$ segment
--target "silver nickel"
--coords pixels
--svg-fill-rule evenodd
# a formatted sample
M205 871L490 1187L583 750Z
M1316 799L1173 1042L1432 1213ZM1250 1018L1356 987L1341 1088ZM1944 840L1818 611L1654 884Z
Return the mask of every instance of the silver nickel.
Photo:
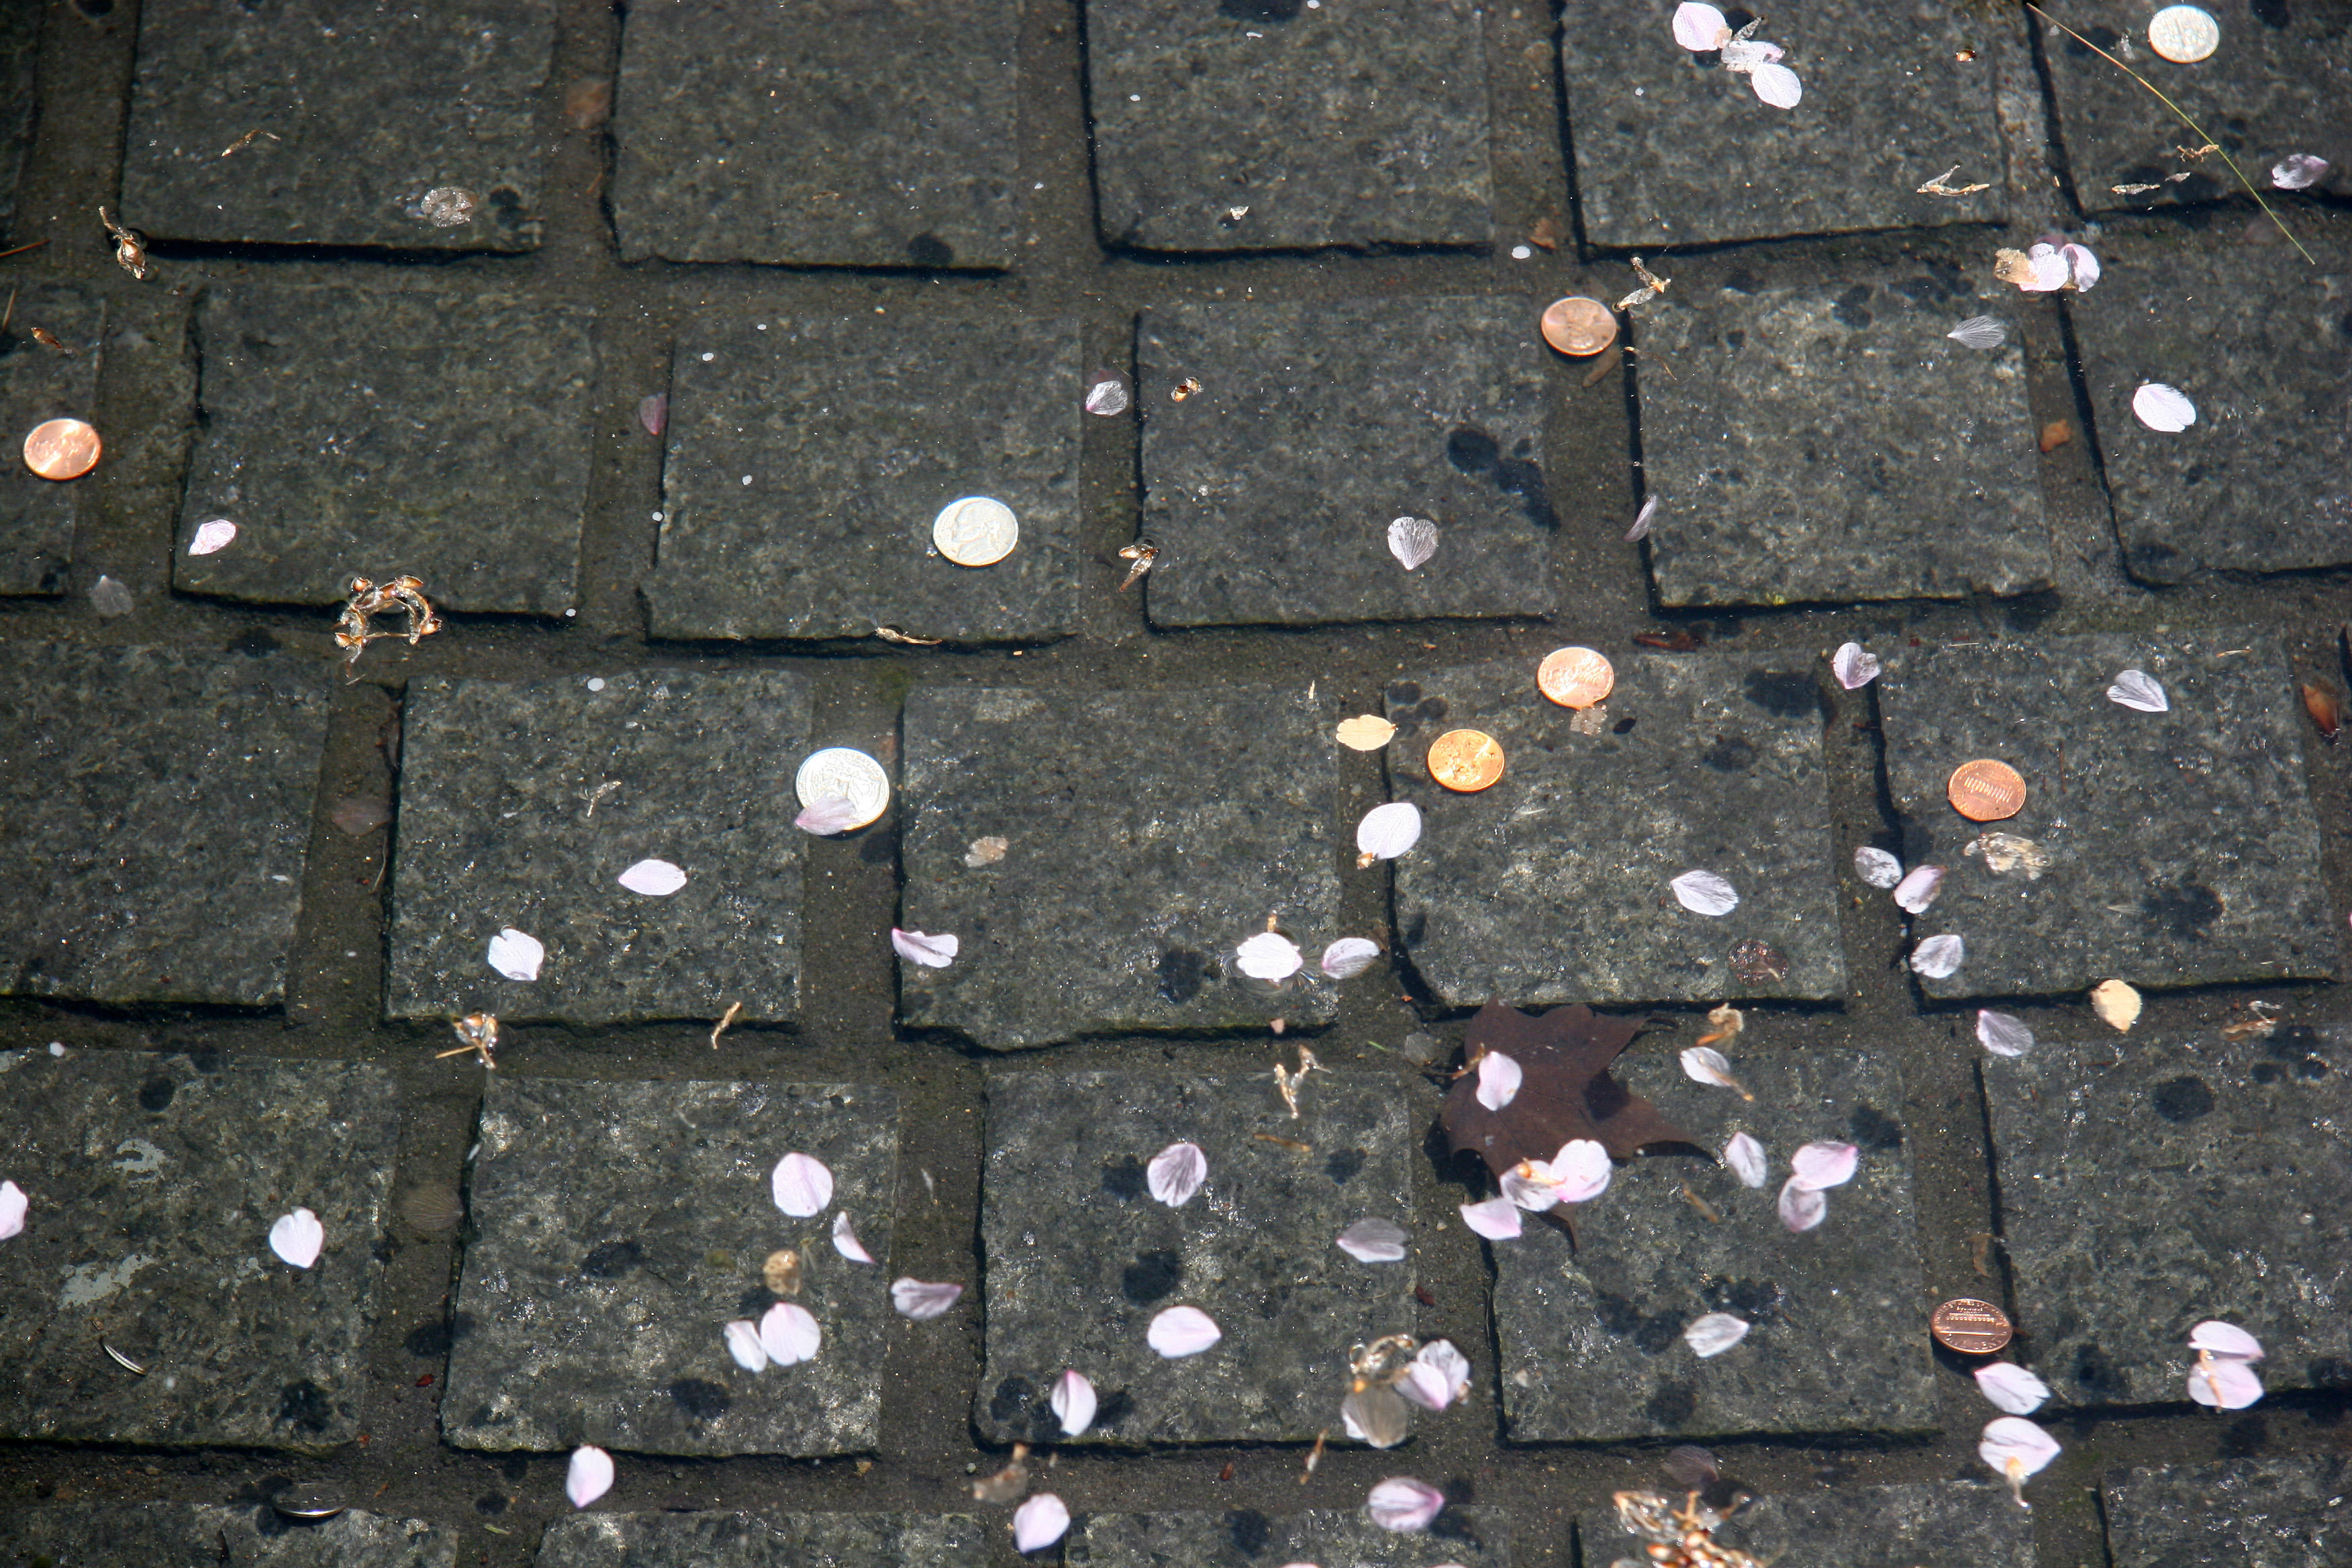
M886 773L877 760L856 749L836 747L819 750L803 760L795 776L795 792L803 809L825 798L837 797L848 800L859 814L850 828L862 827L878 819L888 807L891 788Z
M934 542L940 553L960 565L982 568L1003 560L1014 549L1019 534L1018 520L1011 508L992 497L971 496L953 500L940 511L933 525Z
M2193 5L2170 5L2157 12L2148 24L2147 36L2150 47L2159 57L2175 63L2198 63L2215 54L2221 38L2217 19L2206 10Z

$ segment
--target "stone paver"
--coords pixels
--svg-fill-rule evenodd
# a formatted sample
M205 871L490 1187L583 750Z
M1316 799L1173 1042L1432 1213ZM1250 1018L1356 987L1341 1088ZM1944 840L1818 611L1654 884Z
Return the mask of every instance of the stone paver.
M89 649L21 641L0 649L0 712L10 716L7 745L0 746L0 838L10 849L0 868L0 993L103 1001L274 1005L284 995L327 721L324 678L318 665L274 658L223 659L210 647Z
M1716 1531L1716 1540L1766 1563L1802 1563L1809 1568L1915 1568L1928 1563L1965 1563L1973 1568L2034 1568L2032 1514L2018 1508L2003 1487L1974 1482L1932 1482L1783 1493L1756 1499ZM1587 1562L1598 1565L1628 1557L1643 1562L1644 1542L1623 1531L1612 1512L1585 1515L1579 1522Z
M1176 305L1145 310L1137 330L1140 400L1150 414L1142 432L1143 531L1161 550L1145 589L1151 620L1163 626L1545 615L1556 605L1550 561L1557 521L1547 491L1543 447L1551 355L1536 334L1539 306L1465 299L1352 301L1340 307L1275 303ZM1441 535L1434 555L1409 572L1388 548L1391 521L1406 515L1435 521ZM1169 393L1190 377L1202 388L1177 404Z
M2004 216L2002 153L1993 100L1995 74L2011 29L1941 7L1837 0L1769 17L1756 37L1780 44L1804 90L1800 107L1786 111L1760 102L1745 79L1717 68L1716 55L1695 56L1675 41L1675 0L1568 0L1561 16L1561 67L1583 233L1592 244L1635 248L1812 234L1997 222ZM1914 194L1955 162L1963 165L1953 184L1990 182L1993 189L1958 199ZM1757 14L1721 7L1738 25Z
M2341 1455L2223 1461L2214 1464L2130 1469L2107 1480L2103 1489L2109 1557L2115 1568L2323 1568L2352 1559L2352 1468Z
M2239 627L2176 635L2108 635L1887 649L1878 689L1891 803L1905 821L1905 859L1948 870L1937 903L1910 922L1914 937L1959 934L1965 960L1955 974L1916 982L1936 998L2063 994L2115 977L2142 987L2331 976L2338 967L2339 924L2319 879L2319 833L2305 784L2300 733L2306 722L2294 680L2273 637ZM1961 763L1979 758L2003 760L2023 775L2029 794L2018 816L1981 826L1959 816L1947 801L1948 778ZM2168 696L2168 712L2143 713L2110 700L2105 691L2127 668L2154 677Z
M866 1513L597 1513L558 1520L548 1528L535 1559L535 1568L981 1568L990 1561L982 1522L972 1516Z
M1420 1568L1439 1559L1466 1568L1509 1568L1510 1519L1496 1508L1448 1508L1425 1533L1401 1534L1381 1530L1360 1510L1313 1510L1272 1517L1253 1509L1142 1514L1090 1513L1076 1521L1064 1552L1064 1563L1087 1568L1271 1568L1272 1564L1308 1562L1358 1568Z
M1066 321L873 314L794 317L784 311L738 311L690 321L678 334L673 368L658 566L644 585L655 636L672 637L868 637L881 625L915 636L973 642L1061 637L1076 631L1079 565L1077 479L1083 385L1075 326ZM948 503L973 495L995 497L1017 514L1019 541L1008 558L984 568L960 566L935 550L934 521Z
M1650 490L1662 499L1648 542L1658 597L1668 605L2014 595L2046 584L2053 572L2021 353L2017 343L2018 296L2013 287L1937 263L1823 283L1700 291L1642 316L1641 347L1672 370L1639 376L1643 448ZM1968 348L1945 335L1962 321L1987 313L2006 322L2011 341L1992 351Z
M1575 713L1543 698L1535 686L1536 659L1448 668L1402 677L1387 689L1387 713L1400 730L1384 754L1392 795L1420 806L1425 828L1418 846L1393 863L1397 923L1418 974L1445 1005L1715 1001L1741 996L1835 997L1845 989L1821 750L1820 700L1810 660L1709 656L1623 656L1597 735L1574 731ZM1425 755L1438 735L1463 727L1491 734L1507 757L1502 780L1481 793L1455 794L1430 780ZM1731 881L1741 901L1725 917L1694 914L1675 899L1671 880L1696 868Z
M982 1232L986 1279L987 1359L973 1420L993 1440L1060 1441L1046 1394L1065 1366L1078 1369L1096 1384L1102 1405L1084 1442L1302 1441L1338 1425L1350 1345L1413 1328L1413 1264L1360 1262L1335 1246L1339 1232L1364 1218L1411 1227L1411 1167L1423 1119L1381 1075L1314 1072L1298 1091L1301 1115L1293 1120L1267 1074L1242 1079L1112 1073L994 1075L990 1080ZM1207 1181L1195 1197L1173 1209L1150 1194L1147 1166L1165 1147L1181 1141L1194 1143L1207 1158ZM1164 1360L1146 1343L1153 1319L1182 1305L1204 1310L1223 1332L1219 1343L1197 1356Z
M173 1503L55 1504L0 1514L0 1562L12 1568L68 1563L78 1568L455 1568L459 1535L455 1528L352 1510L319 1522L288 1521L263 1505L227 1506Z
M2174 583L2205 571L2279 572L2352 563L2352 337L2344 328L2352 285L2352 225L2317 225L2298 213L2289 218L2322 263L2314 270L2290 247L2183 247L2174 236L2122 236L2102 244L2103 280L2092 293L2068 302L2084 381L2091 395L2100 455L2128 571L2147 582ZM2150 430L2131 411L2137 387L2151 381L2180 388L2197 407L2197 423L2180 433Z
M0 231L12 232L19 181L32 147L37 98L35 93L43 13L34 6L0 7Z
M2195 63L2169 62L2149 47L2147 20L2161 6L2154 0L2058 16L2137 72L2217 136L2248 177L2269 193L2271 167L2286 153L2320 153L2343 167L2343 149L2352 142L2352 65L2343 56L2340 16L2331 6L2279 0L2200 0L2220 26L2220 45L2210 58ZM2185 161L2176 150L2199 142L2147 89L2058 28L2039 21L2059 132L2077 202L2090 213L2145 208L2154 204L2202 203L2243 194L2219 156ZM2118 194L2116 184L2155 184L2155 191ZM2167 176L2186 172L2189 178L2176 184Z
M1609 1191L1576 1215L1577 1243L1531 1215L1521 1238L1490 1244L1496 1269L1494 1301L1507 1436L1518 1441L1587 1441L1791 1433L1920 1432L1936 1426L1936 1401L1925 1320L1929 1310L1915 1226L1911 1151L1902 1124L1903 1089L1892 1068L1880 1060L1734 1056L1735 1073L1756 1100L1691 1082L1677 1067L1671 1037L1621 1058L1613 1076L1710 1152L1740 1130L1762 1142L1771 1167L1761 1190L1748 1189L1726 1168L1686 1155L1650 1156L1619 1166ZM1850 1141L1861 1149L1858 1175L1828 1194L1828 1215L1816 1230L1792 1235L1776 1215L1777 1194L1796 1148L1813 1140ZM1710 1359L1699 1359L1682 1338L1693 1320L1719 1310L1753 1325L1741 1342Z
M487 1089L472 1178L470 1218L442 1418L446 1438L462 1448L558 1450L582 1443L649 1453L824 1455L869 1449L877 1442L881 1361L891 1314L888 1266L897 1184L898 1100L891 1091L853 1086L715 1082L634 1083L515 1079L502 1073ZM730 1357L721 1330L730 1320L759 1321L778 1298L764 1283L764 1261L787 1247L803 1260L796 1302L815 1316L824 1338L814 1361L749 1373ZM822 1160L835 1180L832 1205L816 1217L792 1219L772 1202L771 1171L793 1151ZM856 1265L835 1249L830 1226L845 1212L877 1265Z
M962 951L948 969L900 965L900 1018L909 1026L947 1029L992 1050L1042 1045L1089 1034L1259 1027L1275 1016L1308 1027L1331 1018L1337 1002L1315 959L1341 931L1330 816L1338 787L1328 729L1336 716L1303 685L1094 693L1015 689L916 690L905 707L902 927L958 935ZM1237 944L1264 931L1269 914L1306 952L1306 971L1277 988L1243 975L1234 956ZM1004 838L1003 858L972 866L974 841Z
M203 409L183 505L173 584L180 591L270 603L339 604L353 574L379 580L413 574L441 609L560 615L573 605L590 454L593 354L589 310L485 290L436 292L320 289L208 290L196 315ZM228 518L241 531L228 549L203 557L185 553L197 528L211 518Z
M2231 1042L2216 1035L2039 1043L2023 1058L1984 1061L2002 1223L2019 1310L2033 1328L2032 1354L2042 1377L2074 1405L2181 1403L2195 1355L2185 1344L2193 1325L2215 1318L2248 1328L2270 1352L2258 1369L2268 1386L2352 1388L2352 1326L2332 1304L2352 1290L2352 1053L2346 1030L2285 1026L2264 1038Z
M93 420L102 339L103 301L72 287L37 286L19 289L15 329L0 337L0 429L18 442L37 426L58 416ZM79 511L95 479L55 483L34 474L13 450L0 468L0 595L57 595L65 592ZM26 329L39 325L73 352L63 355L33 339ZM5 174L5 138L0 138L0 174Z
M708 7L635 6L625 15L613 132L617 151L613 206L622 257L702 262L742 261L936 268L1009 267L1018 253L1020 14L1013 8L932 0L814 9L729 0Z
M218 1056L78 1051L0 1054L0 1092L8 1107L7 1176L27 1194L28 1211L0 1279L0 1436L16 1438L325 1450L356 1436L381 1267L378 1250L397 1133L394 1084L382 1068L342 1063L226 1064ZM324 1247L313 1267L299 1270L278 1258L268 1243L272 1224L299 1206L311 1209L324 1229ZM147 1368L134 1376L108 1356L101 1342Z
M1302 7L1297 0L1224 0L1215 7L1185 0L1087 0L1087 52L1100 236L1108 246L1165 251L1220 251L1379 244L1486 245L1492 230L1488 104L1479 11L1467 0L1379 0Z
M380 7L355 0L288 0L265 7L212 5L209 0L168 0L142 6L121 181L121 220L154 237L226 242L365 246L411 250L525 250L536 245L543 164L542 134L533 124L556 45L553 0L476 0L463 7ZM439 190L462 190L474 199L470 218L442 226L419 204Z
M719 673L653 670L529 683L415 681L410 688L390 938L388 1016L444 1017L484 1007L503 1018L590 1022L662 1017L715 1018L738 1000L745 1021L789 1018L798 1007L803 851L791 777L809 747L809 689L800 676L779 670ZM538 980L506 979L488 960L489 941L509 927L538 940L546 952ZM650 858L685 871L684 889L663 898L620 886L621 873Z

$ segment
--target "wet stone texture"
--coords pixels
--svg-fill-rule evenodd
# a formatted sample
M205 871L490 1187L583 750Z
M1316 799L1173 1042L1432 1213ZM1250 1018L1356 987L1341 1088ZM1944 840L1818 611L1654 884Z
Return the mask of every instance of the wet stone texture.
M1318 1510L1272 1516L1252 1510L1144 1514L1092 1514L1076 1517L1063 1551L1063 1562L1077 1568L1265 1568L1276 1563L1318 1563L1357 1568L1421 1568L1438 1558L1463 1568L1509 1568L1510 1520L1497 1509L1474 1507L1445 1510L1424 1533L1400 1533L1381 1530L1360 1510Z
M2106 1480L2102 1492L2112 1568L2315 1568L2352 1561L2352 1511L2344 1494L2352 1483L2352 1468L2342 1456L2228 1460L2215 1464L2130 1469Z
M1138 329L1139 397L1150 415L1142 430L1143 532L1161 548L1144 589L1155 625L1287 624L1548 614L1557 603L1549 561L1557 525L1542 467L1550 354L1537 338L1537 310L1498 300L1355 300L1344 305L1175 305L1144 311ZM1433 556L1409 572L1389 550L1390 521L1402 515L1434 521L1441 535ZM1175 403L1170 394L1190 377L1202 389ZM1349 330L1334 332L1335 308Z
M442 1414L445 1436L460 1448L551 1450L587 1444L646 1453L828 1455L875 1447L886 1330L895 1321L888 1295L892 1204L896 1201L898 1104L891 1091L855 1086L725 1082L615 1083L514 1079L501 1072L486 1091L471 1188L470 1222ZM789 1247L803 1259L797 1302L816 1317L824 1338L814 1361L751 1373L733 1361L722 1336L727 1321L758 1321L778 1299L764 1283L764 1260ZM785 1153L799 1151L824 1162L835 1180L833 1205L813 1219L785 1216L772 1200L771 1172ZM852 1264L833 1247L829 1227L845 1211L877 1265Z
M2299 733L2306 722L2293 679L2273 638L2234 627L2177 636L2114 635L1887 650L1878 687L1891 802L1904 821L1904 860L1947 868L1937 901L1910 922L1913 938L1958 933L1966 943L1963 966L1944 979L1914 978L1937 998L2063 994L2117 977L2140 988L2331 976L2338 964L2338 925L2319 879L2319 829L2306 794ZM2018 816L1980 826L1960 816L1948 802L1948 778L1963 763L1978 758L2005 761L2025 779L2028 795ZM2170 710L2144 713L2109 700L2105 691L2123 670L2138 669L2163 686Z
M996 1075L990 1079L982 1229L986 1282L987 1363L973 1411L976 1426L991 1440L1064 1441L1046 1395L1065 1366L1083 1370L1102 1401L1093 1427L1076 1442L1116 1444L1308 1439L1339 1424L1350 1345L1412 1330L1415 1315L1412 1262L1361 1263L1335 1246L1339 1233L1360 1219L1380 1219L1411 1229L1411 1164L1427 1113L1382 1076L1315 1071L1298 1091L1300 1116L1292 1119L1268 1074L1241 1079L1107 1073ZM1147 1165L1177 1141L1193 1142L1207 1158L1207 1182L1186 1204L1171 1209L1150 1194ZM1146 1342L1154 1317L1182 1305L1206 1311L1223 1334L1205 1353L1165 1360ZM1423 1427L1463 1418L1452 1413L1417 1417Z
M366 1341L374 1322L384 1204L397 1139L395 1089L389 1073L352 1064L226 1065L215 1055L71 1052L0 1054L0 1093L10 1109L10 1176L27 1194L30 1208L0 1280L0 1436L15 1438L184 1446L208 1444L320 1451L359 1434ZM324 1230L324 1247L313 1267L300 1270L277 1258L267 1239L276 1219L299 1206L312 1210ZM147 1370L136 1376L107 1356L101 1341Z
M353 1510L320 1521L288 1521L262 1504L222 1506L161 1503L52 1505L0 1514L0 1563L17 1568L52 1563L78 1568L455 1568L459 1532L451 1528Z
M983 1568L990 1560L982 1521L967 1515L726 1513L593 1513L556 1520L542 1537L534 1568Z
M439 608L558 615L573 604L590 454L591 312L570 305L532 303L498 293L284 289L207 291L196 315L203 410L180 519L173 585L183 592L269 603L338 604L354 574L380 581L413 573ZM185 553L196 530L213 517L232 520L241 531L228 549L201 558Z
M1018 8L941 0L893 0L860 6L778 6L761 0L727 0L705 7L634 6L625 15L614 126L617 153L612 205L623 258L937 268L1003 268L1014 259L1018 202Z
M2036 1368L2064 1401L2083 1406L2183 1402L2193 1357L2185 1342L2195 1323L2218 1318L2249 1329L2270 1352L2257 1369L2269 1388L2352 1387L2352 1326L2336 1308L2352 1283L2352 1033L2295 1026L2235 1043L2216 1033L2187 1037L2039 1043L2022 1058L1984 1060L2003 1233L2020 1311L2033 1327Z
M2052 570L2012 288L1937 263L1920 263L1874 279L1703 292L1641 315L1641 348L1674 371L1639 376L1643 444L1651 490L1663 499L1647 546L1658 596L1665 605L1756 604L2017 594L2046 584ZM1967 348L1945 335L1961 321L1985 313L2005 321L2011 341L1993 351Z
M1381 0L1303 8L1297 0L1087 0L1087 46L1100 236L1108 246L1172 251L1223 251L1375 244L1486 245L1491 235L1488 107L1479 14L1469 0Z
M12 232L18 184L32 147L37 100L35 92L43 12L35 6L0 6L0 232Z
M1303 686L1077 694L1018 689L915 691L904 709L903 928L959 935L961 953L947 970L900 964L900 1018L912 1026L947 1029L992 1050L1044 1045L1087 1034L1258 1028L1275 1016L1308 1028L1332 1018L1337 998L1315 962L1339 930L1337 854L1328 828L1338 780L1328 728L1335 716ZM1234 949L1265 929L1269 912L1305 954L1305 972L1276 987L1242 974ZM971 844L986 837L1007 841L1001 860L971 866Z
M1387 715L1400 729L1384 755L1392 795L1420 806L1425 826L1419 845L1393 863L1396 920L1415 971L1445 1005L1724 1001L1727 997L1834 998L1845 985L1821 748L1821 700L1808 659L1640 655L1616 660L1616 685L1588 735L1576 731L1577 713L1540 696L1531 660L1454 668L1401 678L1387 689ZM1432 742L1457 727L1490 734L1506 753L1503 778L1482 793L1455 793L1433 783L1425 765ZM1679 904L1669 884L1692 869L1711 871L1731 882L1740 900L1727 916L1700 916Z
M0 650L0 711L12 716L8 745L0 748L0 838L10 849L0 868L0 993L102 1001L272 1005L283 998L328 716L320 667L276 658L227 659L154 647L89 649L18 641Z
M55 482L34 474L21 460L21 440L37 426L57 417L93 418L104 313L103 301L71 287L35 286L19 289L13 329L0 335L0 430L19 446L0 465L0 595L58 595L66 590L79 506L96 479ZM26 329L39 325L73 352L66 355L35 340ZM5 140L0 140L0 173L5 173ZM0 50L5 47L5 22L0 22Z
M658 567L644 584L655 636L671 637L869 637L879 625L919 637L977 642L1060 637L1076 629L1077 479L1083 385L1076 329L1068 321L823 315L797 321L782 310L698 318L680 330L672 374ZM985 568L959 565L936 551L933 523L949 502L973 495L994 497L1016 513L1019 541L1009 557Z
M1801 107L1786 111L1759 101L1746 78L1719 69L1718 56L1689 53L1673 37L1676 0L1568 0L1561 16L1561 67L1584 236L1594 245L1636 248L1768 237L1999 221L2006 215L1992 86L2010 29L1925 0L1892 5L1846 0L1770 15L1755 37L1781 46L1804 90ZM1972 158L1948 184L1990 183L1992 189L1960 198L1914 195L1916 187L1945 171L1944 149ZM1724 5L1727 16L1740 24L1756 14ZM1978 51L1974 62L1955 61L1963 47Z
M671 670L521 683L415 680L410 686L389 946L388 1017L447 1017L482 1008L511 1021L714 1018L740 1000L744 1021L789 1019L798 1007L803 849L790 778L808 747L808 686L788 671L705 673ZM509 980L488 963L488 942L508 927L537 939L546 954L537 981ZM686 873L686 886L669 896L643 895L619 884L621 873L647 858L665 860Z
M533 124L555 47L553 0L476 0L463 7L380 7L341 0L281 0L268 5L219 5L206 0L171 0L142 7L118 216L152 237L238 243L384 247L404 250L526 250L537 245L542 136ZM470 216L445 226L428 215L425 198L443 190L471 197Z
M1785 1493L1757 1499L1717 1530L1715 1540L1765 1563L1803 1563L1808 1568L1917 1568L1926 1563L1968 1564L1972 1568L2034 1568L2032 1514L2018 1508L2003 1487L1974 1482L1934 1482ZM1624 1557L1644 1562L1645 1541L1625 1531L1613 1512L1586 1515L1578 1521L1587 1563L1598 1568ZM1736 1471L1739 1457L1726 1456L1727 1463Z
M2320 224L2298 213L2289 218L2322 263L2318 277L2289 247L2190 247L2149 237L2102 242L2103 281L2091 294L2067 301L2127 569L2143 581L2172 584L2204 571L2276 572L2352 563L2352 224ZM2179 388L2197 407L2197 422L2182 432L2152 431L2132 413L2137 387L2151 381ZM2313 60L2313 68L2343 71L2341 63Z
M1619 1166L1609 1191L1576 1214L1577 1246L1543 1220L1528 1215L1522 1238L1490 1244L1497 1272L1494 1301L1507 1436L1517 1441L1585 1441L1797 1433L1911 1433L1934 1429L1937 1412L1928 1343L1920 1327L1935 1300L1926 1293L1915 1226L1911 1154L1902 1121L1903 1089L1891 1067L1865 1057L1844 1062L1727 1054L1755 1101L1687 1079L1675 1058L1675 1039L1654 1037L1620 1060L1613 1076L1710 1152L1742 1130L1762 1143L1771 1168L1762 1189L1748 1189L1727 1168L1689 1153L1653 1154ZM1775 1212L1790 1156L1804 1142L1846 1141L1861 1149L1857 1176L1828 1193L1827 1218L1810 1233L1791 1234ZM1697 1357L1682 1337L1692 1321L1725 1311L1753 1325L1740 1342L1709 1360Z

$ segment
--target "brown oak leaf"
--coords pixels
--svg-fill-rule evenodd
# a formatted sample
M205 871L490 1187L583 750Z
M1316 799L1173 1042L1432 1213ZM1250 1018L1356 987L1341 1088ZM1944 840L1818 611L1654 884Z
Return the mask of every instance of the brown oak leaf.
M1549 1160L1570 1140L1595 1139L1616 1159L1628 1159L1644 1146L1664 1142L1693 1142L1691 1136L1666 1121L1651 1102L1616 1084L1607 1070L1646 1021L1598 1015L1583 1005L1562 1006L1533 1017L1511 1006L1489 1004L1472 1019L1465 1034L1465 1068L1473 1068L1488 1050L1507 1055L1521 1068L1523 1079L1516 1096L1500 1110L1489 1110L1477 1100L1478 1075L1468 1069L1451 1086L1439 1120L1454 1152L1475 1151L1497 1178L1524 1160Z

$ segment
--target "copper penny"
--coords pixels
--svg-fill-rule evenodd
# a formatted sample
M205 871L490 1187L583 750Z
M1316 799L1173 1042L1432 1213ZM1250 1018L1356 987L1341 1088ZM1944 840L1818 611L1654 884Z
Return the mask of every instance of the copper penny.
M1930 1321L1931 1333L1939 1343L1959 1353L1973 1355L1993 1354L2010 1343L2013 1333L2010 1321L1998 1307L1980 1300L1962 1298L1946 1301L1934 1309Z
M47 421L34 428L25 440L23 451L26 465L38 476L57 482L80 478L95 467L101 453L101 440L93 426L79 419L62 418Z
M1503 774L1505 761L1501 747L1491 736L1474 730L1454 730L1443 734L1431 745L1426 763L1433 780L1448 789L1463 793L1481 791L1495 784Z
M1569 296L1554 301L1542 312L1540 332L1550 346L1565 354L1580 357L1594 356L1607 348L1617 337L1618 324L1613 313L1604 302L1587 297Z
M1952 773L1948 784L1948 799L1956 811L1969 820L1980 822L2000 820L2015 816L2022 808L2027 792L2024 780L2014 768L1996 760L1979 759L1964 763Z
M1613 689L1613 668L1603 655L1589 647L1570 647L1559 649L1547 656L1538 670L1538 684L1544 696L1555 703L1576 710L1589 709L1607 698Z

